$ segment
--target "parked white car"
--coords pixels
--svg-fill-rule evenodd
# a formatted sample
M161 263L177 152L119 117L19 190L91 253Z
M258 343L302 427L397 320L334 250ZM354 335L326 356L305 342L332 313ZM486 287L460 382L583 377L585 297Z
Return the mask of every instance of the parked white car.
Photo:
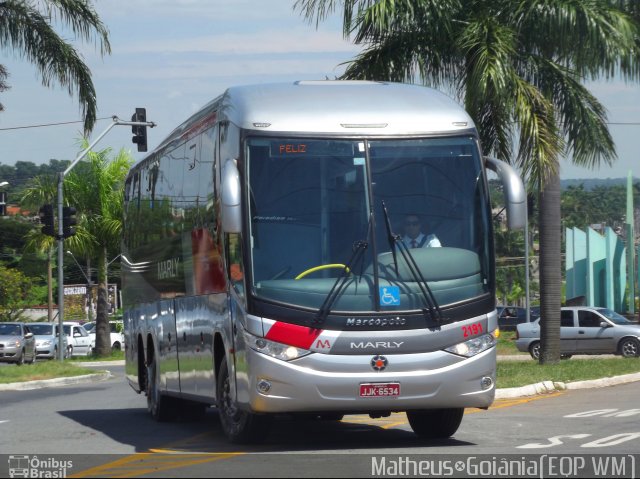
M71 356L87 356L91 354L95 346L95 341L90 336L86 329L79 324L81 323L71 322L65 322L63 325L63 329L67 337L67 341L69 345Z
M124 336L123 321L112 320L114 321L109 321L110 329L111 345L112 349L117 350L124 350ZM95 322L91 322L83 325L83 326L87 331L95 348L96 337L95 328L96 324Z

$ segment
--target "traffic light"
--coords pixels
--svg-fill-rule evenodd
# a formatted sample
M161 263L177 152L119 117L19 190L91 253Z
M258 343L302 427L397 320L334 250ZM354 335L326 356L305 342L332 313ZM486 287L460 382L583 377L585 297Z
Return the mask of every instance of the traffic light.
M76 216L75 218L76 211L75 207L68 206L63 208L63 237L67 238L76 234L76 231L74 227L77 223Z
M131 138L133 143L137 144L137 150L140 152L147 152L147 125L132 125L132 133L135 135ZM146 122L146 108L136 108L136 112L134 114L131 119L132 122Z
M42 234L54 237L56 236L54 221L54 215L53 206L50 204L46 204L39 209L39 215L41 224L43 225L41 229Z
M536 213L536 203L537 203L535 195L532 193L528 193L527 196L527 208L528 216L531 220L532 219Z

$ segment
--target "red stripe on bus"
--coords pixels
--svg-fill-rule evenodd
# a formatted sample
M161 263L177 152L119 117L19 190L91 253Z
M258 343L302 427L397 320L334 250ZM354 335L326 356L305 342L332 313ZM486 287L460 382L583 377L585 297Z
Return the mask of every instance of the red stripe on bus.
M324 330L317 329L281 322L275 322L268 332L265 337L266 339L301 348L308 349L312 346L313 342Z

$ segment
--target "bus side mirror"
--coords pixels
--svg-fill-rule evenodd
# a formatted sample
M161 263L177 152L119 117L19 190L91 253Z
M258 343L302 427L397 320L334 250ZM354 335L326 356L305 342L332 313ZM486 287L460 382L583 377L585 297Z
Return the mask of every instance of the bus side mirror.
M507 214L507 225L509 229L523 229L527 220L527 197L523 183L517 172L508 164L500 160L488 157L484 157L486 167L497 174L503 186L505 206Z
M236 161L232 159L227 159L222 167L221 176L221 206L222 228L225 233L240 233L242 228L241 203L241 190L239 172L236 165Z

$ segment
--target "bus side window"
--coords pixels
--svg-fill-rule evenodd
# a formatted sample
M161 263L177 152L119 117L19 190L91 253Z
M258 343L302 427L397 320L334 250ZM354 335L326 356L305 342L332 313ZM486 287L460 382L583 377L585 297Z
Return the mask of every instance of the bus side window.
M240 296L244 297L244 271L242 255L241 239L239 233L229 233L227 236L227 249L228 269L229 267L228 275L231 283L236 291Z

